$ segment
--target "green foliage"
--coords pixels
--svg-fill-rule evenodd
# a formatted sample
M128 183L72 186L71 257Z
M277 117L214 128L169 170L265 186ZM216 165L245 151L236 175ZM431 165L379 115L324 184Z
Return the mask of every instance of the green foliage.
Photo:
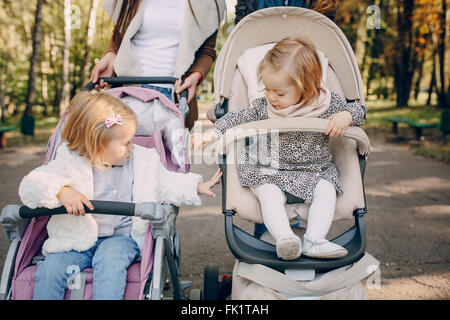
M398 62L397 47L399 23L404 7L397 11L397 4L406 1L382 0L366 0L362 1L342 0L339 4L335 22L345 33L356 54L369 100L375 95L378 99L394 99L400 82L395 80L396 76L394 65ZM28 87L32 38L37 0L0 0L0 84L4 98L2 102L9 111L5 114L7 121L23 108ZM63 0L46 0L42 9L42 37L36 82L36 98L33 110L38 113L57 113L62 83L62 71L64 32ZM426 92L429 86L433 67L432 61L437 57L437 39L443 35L441 16L444 0L414 0L414 9L412 15L411 64L413 85L411 89ZM72 96L87 83L82 83L82 68L85 57L87 30L91 0L71 0L71 4L77 9L71 12L74 26L71 31L69 82L71 86L70 92ZM113 25L100 3L96 17L96 29L89 59L90 70L103 55L109 43ZM228 13L226 24L219 30L216 49L219 52L234 26L234 13ZM372 14L367 10L371 6L377 6L380 10L380 27L374 29L367 26ZM214 65L204 81L213 83ZM416 103L412 98L408 105ZM444 70L448 72L448 62ZM431 91L438 91L438 86Z
M29 61L31 54L32 32L34 25L34 15L36 7L36 1L24 1L0 0L0 83L4 91L6 104L12 103L19 107L24 104L28 85L28 73L30 65ZM62 58L64 39L63 1L45 1L42 10L42 38L36 87L36 99L34 109L43 111L45 107L37 108L46 104L52 106L57 105L62 75ZM69 81L71 85L71 95L75 94L84 84L80 84L81 68L84 59L86 34L91 0L72 0L71 4L74 8L72 15L73 27L71 31L70 58L70 70ZM100 5L97 11L96 28L89 62L92 67L103 55L109 43L113 26L109 18ZM47 78L47 101L44 101L43 86L43 76L44 72ZM50 111L56 111L53 107ZM6 116L11 117L11 113Z

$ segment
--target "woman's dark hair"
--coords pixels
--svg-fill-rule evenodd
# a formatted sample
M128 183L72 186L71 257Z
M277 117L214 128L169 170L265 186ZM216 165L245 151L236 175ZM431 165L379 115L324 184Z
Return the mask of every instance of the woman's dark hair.
M112 41L110 49L114 50L114 52L117 52L119 48L125 33L131 21L136 14L140 4L142 0L123 0L119 15L117 22L114 27L112 38ZM188 0L188 4L192 14L198 26L199 23L192 8L191 2L192 1ZM219 8L217 0L215 2L219 19L219 25L220 23L220 19ZM113 13L114 12L117 4L117 0L115 0Z
M310 5L311 9L324 15L333 20L335 16L337 8L337 0L309 0Z
M127 28L137 11L142 0L123 0L118 19L116 24L115 24L112 36L112 48L116 53L119 48ZM117 4L117 0L114 0L114 8L113 12L114 12Z

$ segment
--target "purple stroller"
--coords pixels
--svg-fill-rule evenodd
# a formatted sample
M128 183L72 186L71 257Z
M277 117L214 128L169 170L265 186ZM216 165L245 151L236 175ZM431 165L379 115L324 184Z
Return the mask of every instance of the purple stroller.
M164 299L166 280L170 276L174 300L184 299L184 290L192 285L190 281L179 281L181 263L180 252L180 235L175 229L175 221L179 208L169 204L151 203L128 203L105 201L94 201L92 203L95 209L91 211L85 206L86 212L132 216L138 216L151 221L151 227L147 230L141 256L134 261L128 269L124 299L131 300L149 299L154 300ZM146 148L155 148L160 156L161 162L167 169L178 172L189 172L187 143L189 132L184 126L184 121L188 113L187 100L187 91L183 92L178 107L166 97L157 91L143 87L127 86L105 90L105 92L119 98L134 110L138 119L138 128L133 142ZM34 284L34 275L39 261L45 259L41 252L42 243L48 238L46 226L50 216L56 214L66 214L65 208L48 209L44 208L30 209L24 206L8 205L1 212L0 223L5 229L11 244L5 261L0 284L0 300L32 300ZM92 268L86 268L77 275L66 291L64 298L74 300L93 299L93 279ZM104 80L113 85L160 83L174 83L176 78L104 78ZM61 118L48 143L45 164L53 159L61 142L60 135L67 114ZM90 82L85 89L90 90L95 86Z

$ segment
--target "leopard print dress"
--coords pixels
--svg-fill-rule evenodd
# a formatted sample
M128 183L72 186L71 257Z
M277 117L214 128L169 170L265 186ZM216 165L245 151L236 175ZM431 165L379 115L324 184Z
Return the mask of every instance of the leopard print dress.
M338 195L343 193L337 168L333 163L329 142L329 137L323 133L309 132L282 132L275 135L269 133L256 135L251 144L238 148L237 157L237 168L241 184L246 187L255 187L266 184L275 184L282 190L302 199L307 203L311 202L314 190L319 180L324 179L332 183ZM214 129L219 134L223 134L227 130L238 125L249 122L268 119L267 101L264 97L252 101L251 107L239 109L230 112L215 122ZM352 125L360 126L364 122L365 114L363 107L357 102L348 103L337 94L332 92L330 105L326 112L318 117L326 120L333 114L343 111L350 112L354 120Z

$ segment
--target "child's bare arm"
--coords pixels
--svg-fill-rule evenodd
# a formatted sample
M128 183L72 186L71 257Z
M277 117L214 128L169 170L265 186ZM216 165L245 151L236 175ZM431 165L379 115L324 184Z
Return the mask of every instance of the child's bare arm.
M220 169L218 169L211 179L202 183L199 184L197 190L198 194L201 194L206 195L211 197L215 197L216 196L211 190L214 186L220 183L220 179L222 175L222 173Z

